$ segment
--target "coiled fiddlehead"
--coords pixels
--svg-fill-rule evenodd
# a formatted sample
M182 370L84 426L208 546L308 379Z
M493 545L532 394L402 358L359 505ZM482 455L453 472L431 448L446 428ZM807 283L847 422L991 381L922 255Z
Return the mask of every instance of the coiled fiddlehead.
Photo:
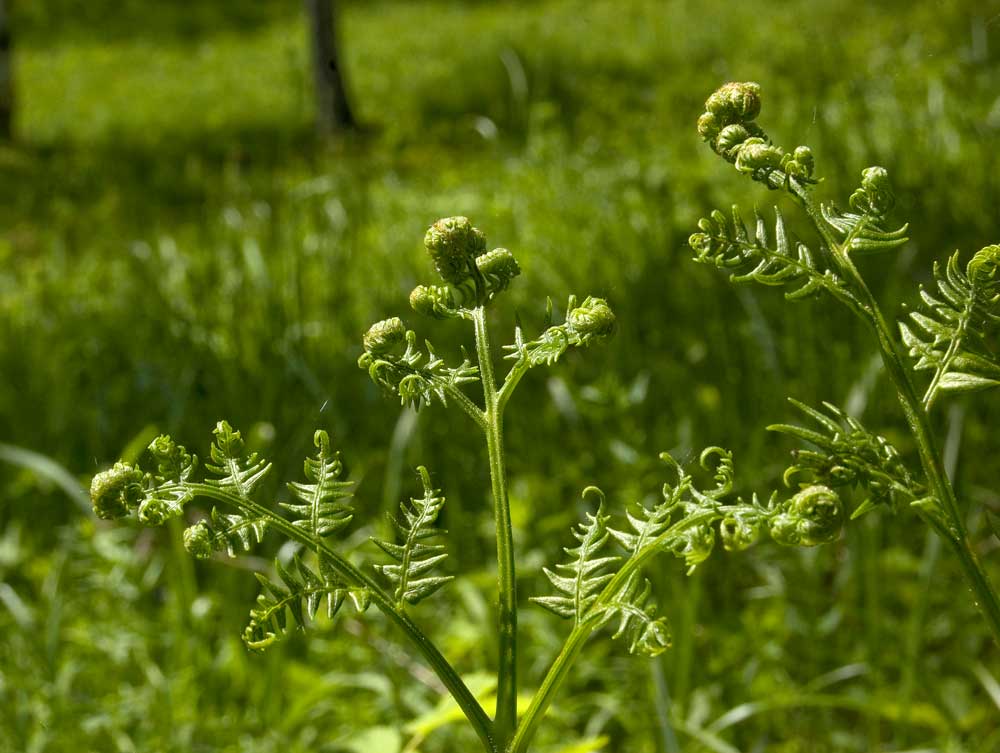
M720 212L702 220L689 241L697 261L740 272L747 269L746 277L768 284L804 280L790 298L822 288L849 307L871 330L887 376L892 382L919 456L927 488L918 490L900 475L896 456L849 418L811 413L827 432L784 428L817 444L820 452L801 452L789 473L808 471L833 483L838 473L868 486L872 494L855 512L856 516L897 493L911 497L911 505L951 547L996 640L1000 643L1000 597L979 561L965 526L965 517L945 468L928 414L938 394L975 390L1000 384L1000 362L982 334L997 322L997 281L1000 253L996 245L981 250L962 272L955 255L944 268L934 267L938 293L921 292L925 309L913 313L899 329L918 370L934 370L932 381L921 401L903 358L899 343L855 262L857 255L895 250L907 243L907 224L893 229L887 222L895 201L886 169L874 165L863 170L860 187L850 195L848 212L814 200L814 160L808 148L798 147L789 155L771 143L756 121L760 108L760 88L754 83L725 84L708 99L697 129L715 152L756 181L790 195L812 222L820 241L818 255L799 253L799 267L789 263L787 251L770 261L765 244L748 242L737 216L730 227ZM782 524L782 536L814 537L812 532ZM848 428L848 440L834 428L843 418Z
M717 524L727 550L742 550L754 542L762 529L767 529L777 543L807 547L830 542L840 534L844 509L836 492L824 486L810 485L781 503L773 493L765 504L755 496L749 501L726 502L733 492L734 467L731 453L720 448L709 448L702 453L701 466L715 469L715 487L700 490L668 454L661 457L677 472L677 482L663 484L663 503L626 512L627 527L619 529L610 526L603 493L591 486L583 494L596 493L601 500L596 513L586 513L587 521L572 532L579 545L564 550L570 559L544 572L560 595L535 597L530 600L561 617L572 619L577 628L588 623L593 631L616 616L622 621L613 637L625 637L630 652L655 655L669 647L669 630L665 618L657 617L649 583L641 577L641 571L651 557L666 552L684 560L689 573L710 556L715 545ZM607 546L613 540L619 544L625 555L610 553Z
M853 520L877 506L895 507L926 497L927 487L906 465L897 449L886 439L867 430L861 423L830 403L823 403L824 412L790 398L790 403L817 425L813 429L784 423L767 426L768 430L793 436L814 446L815 450L798 449L792 452L793 462L785 472L785 482L791 486L797 477L803 476L815 483L833 487L854 486L867 491L869 495L850 516Z

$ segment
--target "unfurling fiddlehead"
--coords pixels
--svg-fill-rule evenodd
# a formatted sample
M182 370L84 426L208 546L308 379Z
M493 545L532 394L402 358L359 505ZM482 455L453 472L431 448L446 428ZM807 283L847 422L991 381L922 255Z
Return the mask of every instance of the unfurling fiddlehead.
M776 250L769 248L759 221L757 238L751 241L736 210L731 224L720 211L700 221L699 230L688 239L696 260L731 271L734 281L752 280L766 284L795 286L787 298L800 298L823 289L854 312L872 330L886 374L891 379L920 457L922 481L905 468L892 446L828 404L829 415L799 406L821 426L819 430L783 426L775 427L813 443L819 449L799 452L788 476L804 473L831 487L852 483L868 489L869 497L854 511L854 517L897 498L905 499L951 545L996 640L1000 640L1000 598L979 562L967 533L962 509L946 472L928 414L939 394L976 390L1000 384L1000 360L986 337L1000 319L1000 246L988 246L976 254L963 271L955 253L943 268L935 264L936 293L920 291L924 306L899 326L903 343L916 360L915 369L934 371L931 381L921 401L901 353L902 349L854 261L856 256L898 249L907 242L907 225L893 229L886 221L896 202L886 169L875 166L864 169L860 187L850 195L848 212L814 201L814 159L807 147L798 147L790 155L771 143L756 121L761 105L759 85L733 82L710 95L697 129L714 151L757 182L790 195L810 219L820 240L815 254L800 243L792 255L779 214ZM816 537L810 530L796 530L797 537ZM793 527L781 525L782 536ZM812 505L818 513L825 505Z
M399 564L375 565L376 569L395 586L394 596L397 606L402 607L403 603L415 604L429 596L454 577L452 576L435 576L427 574L447 557L444 545L426 543L427 539L444 535L446 531L433 527L446 499L432 487L427 469L421 466L418 470L423 486L423 498L412 498L409 505L402 504L399 516L388 515L389 519L403 543L394 543L373 537L372 541Z
M903 340L913 358L917 359L913 369L933 371L933 377L923 397L924 407L929 411L940 393L973 391L1000 385L1000 357L987 339L1000 322L1000 246L994 245L982 249L974 255L963 270L959 263L959 252L954 253L943 267L935 261L934 272L937 294L921 289L922 310L911 312L909 321L899 323Z
M609 528L603 493L590 486L584 493L596 492L601 500L596 513L586 513L587 521L573 532L579 546L564 549L569 560L545 572L559 594L531 599L561 617L573 619L575 626L533 699L510 748L513 753L525 753L540 720L589 636L617 618L618 624L612 638L623 638L629 653L656 656L672 645L667 618L658 615L650 583L642 573L652 558L665 552L685 560L689 573L712 553L718 525L725 548L738 551L752 544L761 530L768 529L773 539L783 545L810 546L831 542L838 536L843 524L843 507L835 491L820 485L807 486L783 502L775 492L763 503L755 494L749 502L733 496L734 468L731 453L720 448L709 448L701 454L702 467L715 469L715 486L701 490L668 454L660 455L676 473L676 481L663 484L663 503L626 512L628 529ZM613 538L623 553L617 554L607 548Z
M804 476L816 483L835 488L853 486L864 490L869 494L851 515L852 520L879 506L895 508L902 504L925 498L927 493L926 486L911 472L894 446L883 437L870 432L861 423L830 403L823 403L824 412L810 407L796 400L789 400L797 409L815 422L816 427L810 428L787 424L770 425L767 430L788 434L813 445L816 450L793 450L793 461L785 473L785 480L790 486L798 476Z
M573 619L577 628L587 624L592 631L615 617L621 620L614 637L624 636L631 652L656 655L670 646L669 630L665 618L657 617L650 584L640 574L649 559L659 553L669 553L684 560L690 573L710 556L715 545L717 524L726 549L743 550L757 539L761 529L767 529L778 543L797 546L814 546L836 540L843 525L843 506L835 490L816 484L805 487L782 503L773 493L765 504L754 495L750 502L725 500L733 494L733 466L731 452L711 447L702 454L702 466L708 468L716 461L715 486L704 491L667 455L662 456L677 471L677 482L664 484L662 504L626 512L627 528L618 529L608 526L611 516L606 513L604 495L592 487L584 493L597 492L601 503L573 533L579 544L564 550L570 559L544 572L560 595L531 598L532 601L561 617ZM611 553L607 546L613 539L625 554Z
M311 568L298 553L289 565L275 560L276 581L257 572L263 588L243 637L249 647L260 651L288 633L291 626L305 627L325 599L327 617L334 617L345 598L350 597L359 611L364 611L371 601L374 586L325 545L324 539L346 527L351 521L351 507L343 501L352 496L352 483L338 480L343 467L325 431L315 432L316 456L305 461L306 483L292 482L286 485L297 501L278 503L293 516L289 519L256 500L260 484L272 466L247 449L241 434L224 421L218 422L205 471L215 476L196 481L197 458L167 436L157 437L148 448L155 469L148 471L122 463L94 477L90 490L95 512L104 519L134 514L143 525L158 525L183 513L184 506L201 496L226 506L228 513L213 507L208 516L185 529L184 544L189 553L201 560L224 550L231 557L262 541L267 530L275 530L315 552L319 570Z

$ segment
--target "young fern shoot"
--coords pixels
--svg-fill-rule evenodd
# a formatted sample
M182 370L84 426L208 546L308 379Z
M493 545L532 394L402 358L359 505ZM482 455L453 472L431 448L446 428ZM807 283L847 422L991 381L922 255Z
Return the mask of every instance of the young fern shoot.
M578 544L565 550L569 560L545 571L557 593L531 599L574 625L523 716L517 719L517 594L503 432L504 412L518 383L532 368L554 364L570 348L588 346L612 334L616 319L606 300L590 296L579 304L571 295L564 320L528 340L518 325L504 357L510 364L502 383L496 380L487 309L521 272L513 255L503 248L487 252L484 235L462 216L437 221L428 231L424 242L444 285L418 286L409 297L413 310L430 317L470 321L475 347L475 362L465 353L457 366L450 366L397 317L376 323L365 333L359 363L376 383L410 406L457 405L482 432L491 476L498 567L497 626L498 645L496 710L491 719L454 669L410 615L410 610L445 586L453 577L440 571L448 555L437 520L446 502L424 466L417 468L424 494L403 503L391 520L395 538L371 540L391 562L373 565L373 575L337 551L334 540L353 523L353 484L340 478L344 469L327 433L315 432L316 455L304 461L305 480L286 484L291 500L273 505L260 486L271 470L270 463L247 450L241 434L224 421L218 422L203 477L196 457L167 436L158 437L149 447L150 464L146 469L120 462L92 479L91 496L95 513L105 520L133 515L146 526L184 515L188 504L199 498L218 506L184 532L184 545L194 557L233 556L256 545L271 531L298 546L289 561L276 560L272 573L256 573L262 588L242 638L250 649L262 651L322 614L332 620L348 603L358 615L374 607L393 623L430 665L468 719L487 753L526 753L554 697L589 637L606 624L631 653L655 656L671 646L669 626L659 611L644 569L657 554L667 553L683 559L690 572L711 554L718 535L728 550L745 549L764 528L780 544L811 546L837 538L845 515L838 495L824 483L808 483L787 499L733 499L734 466L730 452L714 447L702 453L702 467L714 470L714 486L703 490L667 455L662 455L677 478L663 485L663 503L629 511L621 525L614 524L601 491L589 486L583 495L599 498L598 507L574 533ZM466 393L467 386L479 383L478 395Z
M852 518L893 501L908 504L942 536L956 556L995 639L1000 641L1000 600L970 541L965 519L944 465L929 415L939 398L948 394L985 389L1000 385L1000 358L987 338L1000 321L1000 245L987 246L976 253L962 269L957 251L944 266L934 265L936 293L920 290L921 307L899 324L900 341L854 263L855 256L890 251L905 245L907 226L893 228L886 220L896 202L884 167L868 167L862 173L861 186L849 197L849 212L815 200L814 156L807 146L798 146L790 153L772 143L756 120L761 106L759 85L747 82L726 84L711 95L698 122L698 132L716 153L754 181L790 195L813 224L819 242L812 247L789 239L777 208L773 246L769 241L767 224L758 214L755 233L749 233L736 206L729 217L717 210L701 220L689 242L697 261L728 271L733 282L785 287L788 301L826 294L851 309L873 332L885 369L897 393L903 413L919 453L920 469L907 467L894 447L834 406L824 403L824 411L794 403L818 425L818 429L779 425L770 428L797 436L817 449L798 451L785 479L803 475L834 488L853 484L868 489L869 497L853 512ZM911 370L933 372L921 398L904 355L907 351L916 360Z

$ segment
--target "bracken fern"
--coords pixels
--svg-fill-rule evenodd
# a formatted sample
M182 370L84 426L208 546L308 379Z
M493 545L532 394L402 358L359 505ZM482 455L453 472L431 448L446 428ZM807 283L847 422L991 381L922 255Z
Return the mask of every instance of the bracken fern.
M855 419L827 402L822 411L794 403L819 426L813 429L780 424L770 428L797 436L817 449L796 451L785 480L806 476L833 487L852 484L865 488L870 495L853 511L852 518L891 502L906 502L944 538L959 561L979 606L996 640L1000 640L1000 601L968 535L965 515L946 472L929 416L939 396L1000 385L1000 360L989 338L1000 318L1000 246L990 245L974 254L963 270L956 251L944 265L934 264L936 292L920 290L921 305L899 324L900 342L854 262L855 256L896 250L906 243L907 225L893 228L887 219L896 203L885 168L875 166L864 169L860 185L849 197L850 211L842 211L831 203L817 203L813 195L817 183L811 149L801 145L789 153L771 142L756 120L761 108L760 87L755 83L727 83L708 98L697 130L712 149L753 180L788 195L803 209L818 235L811 248L796 241L794 254L777 209L776 244L772 250L760 218L756 235L751 239L734 208L732 222L718 211L701 220L689 242L697 261L730 271L732 281L790 286L785 298L793 300L826 292L854 312L872 331L886 372L895 389L919 455L919 468L909 466L885 439L868 431ZM916 359L912 370L933 372L921 399L903 353Z
M629 510L617 525L601 491L589 486L583 494L600 498L597 508L574 533L578 545L566 549L569 560L544 571L558 593L533 597L535 603L574 622L569 635L520 719L516 711L518 654L515 562L503 439L503 415L520 380L533 368L555 364L569 349L590 346L613 334L617 318L603 298L570 296L562 322L556 323L551 301L547 309L548 325L534 337L526 337L519 322L504 351L509 370L498 384L486 311L522 271L512 253L504 248L487 251L485 236L464 216L439 220L427 232L424 243L443 284L416 286L409 299L413 310L432 319L458 319L472 324L476 364L464 351L459 364L450 366L397 317L377 322L364 334L359 364L377 385L412 407L458 406L483 434L489 466L495 519L498 574L496 711L491 717L409 612L453 578L441 569L448 555L437 522L446 502L425 467L417 468L424 493L403 503L391 522L394 538L371 540L392 562L372 565L373 575L336 550L335 540L352 523L354 486L341 478L342 464L325 431L315 431L316 455L304 461L305 480L286 484L292 499L274 504L260 488L272 465L247 449L241 434L224 421L218 422L202 481L197 457L164 435L149 445L150 466L143 468L120 462L94 477L90 494L97 516L110 519L133 515L146 526L184 515L187 504L201 498L216 506L184 532L184 545L193 556L239 555L272 532L294 545L290 558L275 560L273 571L256 573L262 589L242 638L250 649L263 650L322 616L332 621L347 602L360 614L374 606L396 625L447 687L489 753L525 753L548 708L590 635L609 624L630 653L655 656L671 646L669 624L660 612L645 570L656 555L668 554L683 560L689 572L709 558L719 537L727 550L740 550L752 544L763 529L782 544L811 546L831 541L839 535L844 515L840 499L830 486L811 480L786 498L733 498L734 466L730 452L714 447L702 453L702 466L714 470L714 486L703 489L668 455L662 455L675 479L663 485L661 504ZM748 247L744 232L734 229L730 255ZM762 279L783 272L771 268L758 272ZM478 395L466 393L468 385L479 385ZM784 254L783 233L779 234L778 252ZM768 246L760 232L758 252Z

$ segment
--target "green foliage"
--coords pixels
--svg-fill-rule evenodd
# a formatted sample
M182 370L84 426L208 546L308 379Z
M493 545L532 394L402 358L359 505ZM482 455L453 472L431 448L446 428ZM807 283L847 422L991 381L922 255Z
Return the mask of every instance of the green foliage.
M392 346L400 344L403 338L388 341L379 337L386 322L378 322L365 335L365 351L359 359L357 364L362 368L367 369L372 381L389 391L399 395L401 403L419 408L437 401L442 405L447 405L449 395L453 396L459 386L476 380L477 370L466 355L458 367L449 367L438 357L430 343L425 341L426 354L418 348L415 331L409 330L405 331L405 351L393 350ZM387 322L403 324L398 318Z
M784 433L813 445L817 450L793 450L793 462L785 472L786 483L791 484L797 476L804 475L818 483L832 487L855 486L867 491L869 495L852 514L852 520L878 506L898 507L899 503L920 499L926 495L926 487L908 468L898 451L888 440L867 430L861 423L830 403L823 403L824 412L810 407L791 398L791 403L818 426L808 428L786 424L770 425L767 430Z
M959 252L954 253L943 267L935 261L934 272L937 294L921 289L922 310L911 312L909 321L899 322L903 342L916 362L913 369L934 371L922 402L930 410L939 394L980 390L1000 385L1000 357L990 345L989 335L1000 321L1000 246L989 246L974 254L963 271L959 264Z
M769 249L759 229L757 243L750 242L736 210L731 226L719 212L699 223L701 231L688 239L697 261L724 268L752 264L758 265L737 281L751 279L768 284L806 280L787 298L803 297L822 286L861 319L874 335L885 371L891 380L920 457L923 482L903 464L895 448L834 406L824 403L828 414L795 404L819 425L819 431L784 425L772 427L813 443L819 450L799 452L786 474L786 481L803 472L833 486L855 483L871 494L854 512L854 518L901 495L951 547L995 640L1000 641L1000 599L987 572L973 553L965 518L940 452L928 414L938 393L969 391L997 384L998 362L984 341L984 329L996 323L998 246L989 246L974 256L963 273L954 254L943 271L935 264L935 275L940 297L921 292L928 313L916 312L899 329L916 362L914 369L934 369L934 378L920 401L898 345L877 301L854 262L856 255L897 249L906 243L907 225L889 231L885 221L896 203L886 169L872 166L863 171L861 186L850 196L851 213L814 201L811 151L799 146L794 154L807 156L806 164L773 146L754 120L760 111L760 87L754 83L727 84L710 96L697 128L716 153L768 188L784 190L800 205L823 244L823 269L808 252L799 251L797 268L792 265L780 218L777 263L768 258ZM830 487L816 484L797 493L788 518L784 513L772 521L771 535L781 543L822 543L838 535L843 508Z
M255 574L263 589L250 613L250 620L243 634L243 639L248 648L260 651L270 647L278 640L288 635L293 627L305 628L315 617L320 605L325 604L326 619L333 619L349 595L358 612L364 612L370 604L370 594L364 589L351 589L344 586L337 574L320 555L318 572L306 566L297 555L286 569L277 559L274 567L280 582L275 581L260 573Z
M326 147L314 144L302 4L40 2L12 4L19 141L0 149L0 311L8 336L1 339L0 440L42 452L74 472L92 474L130 443L137 427L153 422L175 437L200 437L208 419L226 415L287 478L295 480L316 424L350 445L351 478L364 480L359 496L397 503L396 470L424 463L442 473L455 584L419 614L465 678L493 661L489 619L494 572L472 424L404 411L391 445L387 434L400 412L345 355L374 318L405 314L405 294L419 282L419 238L434 217L461 212L513 247L525 271L493 316L504 332L520 310L529 340L545 298L585 289L613 301L621 326L597 359L569 352L556 371L526 381L506 422L512 502L521 589L540 594L547 583L538 571L577 512L565 503L587 482L650 505L652 449L668 444L679 458L707 438L738 451L742 488L767 488L783 467L765 433L746 430L785 417L784 395L840 401L917 465L883 372L868 369L866 332L818 298L786 310L779 294L714 284L707 268L683 268L683 241L702 212L731 204L742 176L697 153L691 122L722 69L746 70L764 84L766 128L782 145L807 140L826 179L817 189L846 205L857 166L886 164L914 239L897 258L862 260L889 313L937 256L992 241L1000 186L995 168L996 27L976 4L660 3L550 0L531 5L427 2L343 4L342 54L366 133ZM417 741L398 721L438 705L440 689L413 659L393 650L377 619L296 640L263 659L239 642L253 556L223 565L186 562L178 534L82 521L41 471L2 466L0 737L17 750L213 750L252 753L418 748L429 753L475 748L473 733L455 720ZM987 631L961 593L958 564L921 547L922 522L913 515L872 516L836 546L805 553L764 545L741 557L714 557L689 580L681 567L658 567L648 576L673 624L676 648L660 662L631 661L613 641L591 641L536 740L538 753L557 753L582 734L637 751L774 747L783 751L935 748L967 753L996 747L995 708L972 666L992 666ZM940 401L941 445L962 459L955 472L976 550L995 571L984 514L994 509L995 401L986 392ZM543 666L565 637L544 610L520 609L522 671ZM460 362L457 321L426 332L451 366ZM366 540L377 504L359 504L349 548ZM822 254L791 206L781 202L788 228ZM292 503L273 471L259 491ZM285 540L272 530L256 553L268 560ZM761 207L774 242L769 203L763 194L738 201Z
M710 217L699 220L700 233L691 235L689 242L699 262L712 264L721 269L731 271L730 279L735 283L755 282L770 286L789 286L793 288L784 294L788 300L803 299L824 290L840 296L849 295L846 283L831 270L823 268L815 253L802 243L796 243L794 254L780 210L775 206L774 248L770 248L767 226L763 218L756 214L756 233L751 239L737 206L733 206L731 220L717 209Z
M334 534L348 526L353 518L351 505L342 501L353 496L353 483L338 480L343 470L339 453L332 450L328 433L320 430L315 433L314 443L318 450L316 456L305 461L304 468L305 477L312 483L289 482L286 486L303 504L280 503L282 507L292 513L296 519L293 524L302 528L313 537L320 538Z
M563 549L570 558L568 562L556 565L556 569L564 574L545 568L545 574L557 591L562 592L566 596L532 597L532 601L561 617L573 619L577 626L582 622L599 596L603 588L614 576L614 572L604 572L609 565L621 559L616 556L597 556L611 537L606 525L609 518L604 512L603 499L595 514L587 513L588 522L580 524L572 534L580 543L575 547Z
M641 574L650 559L659 553L670 553L686 562L689 575L713 553L717 523L727 551L743 550L755 541L761 528L767 528L776 542L791 546L813 546L837 539L842 527L843 509L837 493L823 486L809 486L782 503L774 493L765 504L755 495L748 504L739 498L728 504L725 499L733 494L734 468L731 452L715 447L703 451L700 464L706 469L714 467L715 487L701 490L666 452L661 456L677 474L677 482L662 485L663 502L650 508L639 506L635 512L626 511L627 529L609 528L603 493L591 487L584 491L585 496L592 491L600 496L599 508L572 532L579 545L564 550L569 560L543 572L561 596L532 597L532 601L561 617L574 620L575 628L592 630L615 618L620 619L614 638L623 637L630 653L656 656L671 646L670 630L665 619L658 616L652 597L652 584ZM607 553L606 546L613 538L625 552L624 556Z
M402 540L400 544L372 537L373 542L399 564L376 565L376 570L388 579L395 587L394 599L400 609L404 603L416 604L435 592L454 577L427 574L447 558L444 544L426 544L427 539L442 536L447 532L433 526L446 500L432 487L427 469L421 466L417 469L425 491L422 498L411 498L410 505L402 504L399 516L388 516L392 525Z

